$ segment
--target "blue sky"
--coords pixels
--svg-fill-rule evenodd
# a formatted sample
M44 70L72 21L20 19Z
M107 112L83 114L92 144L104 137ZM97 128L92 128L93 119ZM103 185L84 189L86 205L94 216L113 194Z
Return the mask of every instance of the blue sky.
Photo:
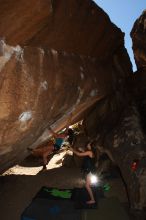
M136 19L137 19L146 8L146 0L94 0L98 6L99 5L109 16L111 21L117 25L122 31L123 32L125 32L125 47L127 48L133 67L133 71L137 70L136 69L136 67L133 55L132 46L132 41L130 36L130 32Z

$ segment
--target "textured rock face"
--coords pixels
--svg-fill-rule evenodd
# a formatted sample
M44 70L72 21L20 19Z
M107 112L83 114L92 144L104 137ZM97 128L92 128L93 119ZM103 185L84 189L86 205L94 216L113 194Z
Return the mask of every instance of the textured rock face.
M131 36L133 41L133 48L135 60L137 65L138 69L145 68L146 68L146 36L145 38L146 32L146 9L142 14L136 21L131 32Z
M134 90L134 94L136 98L136 102L138 106L139 111L140 111L142 126L145 132L146 130L146 101L145 103L146 98L145 93L146 95L146 12L145 10L142 14L136 21L131 32L131 36L133 41L133 49L134 53L135 61L137 65L137 71L134 77L133 76Z
M14 155L20 154L21 150L34 142L37 137L44 131L47 126L54 123L62 118L62 120L66 120L69 116L71 112L79 113L96 101L104 97L108 91L109 87L105 87L105 80L107 73L98 63L95 59L79 57L79 56L70 55L52 50L45 50L38 48L25 47L23 50L19 47L15 47L15 48L4 45L4 54L0 57L3 61L3 66L1 72L1 90L0 103L1 101L0 116L1 121L0 125L1 131L0 135L1 143L0 147L1 163L3 164L7 159L6 155L12 159L12 153L14 150ZM96 75L98 69L102 76Z
M119 124L112 129L105 128L104 132L103 129L97 136L99 139L99 149L102 147L108 154L113 161L117 164L120 169L125 182L128 193L131 208L138 209L142 209L146 204L146 192L145 188L146 182L146 152L145 148L146 142L145 135L141 127L140 118L139 114L135 106L130 106L124 110L120 118ZM137 164L135 169L133 169L133 165L136 160Z
M116 27L110 23L108 16L91 1L87 0L83 1L72 0L68 1L60 0L61 1L56 0L50 1L52 0L32 0L26 3L26 0L14 1L11 4L9 0L3 0L1 3L0 13L1 11L1 25L0 23L1 36L5 37L6 40L9 45L18 45L16 44L27 45L44 46L58 50L61 50L72 53L76 53L86 55L99 56L98 59L102 59L107 56L112 54L116 47L120 47L120 45L123 50L123 33ZM16 22L14 26L14 19ZM114 41L118 38L118 40Z
M145 148L146 120L146 95L145 97L146 91L146 79L145 81L146 75L146 12L145 10L142 14L136 21L131 32L131 35L133 43L133 48L135 60L137 66L137 70L133 77L133 93L132 93L135 98L135 102L138 110L139 112L139 118L138 116L140 127L142 128L138 130L140 131L141 129L143 138L140 138L137 146L137 148L140 142L139 151L139 155L141 154L140 159L141 163L140 165L141 169L138 170L138 173L136 173L137 181L135 181L137 191L135 191L135 200L137 203L135 202L135 206L145 207L146 205L146 167L146 157Z
M126 109L123 116L121 121L114 131L110 133L106 140L106 144L110 147L108 149L116 160L121 170L123 176L126 182L129 196L130 202L131 207L137 209L142 209L142 207L145 207L146 203L146 188L145 190L146 182L146 152L145 148L146 142L145 135L142 129L141 128L141 124L139 118L139 114L136 109L135 106L130 106L130 107ZM135 160L136 162L137 160L137 164L135 169L133 168ZM112 143L111 148L110 146Z
M32 0L28 1L22 0L18 1L16 0L12 1L6 0L1 0L0 14L1 14L0 35L2 38L3 36L8 43L9 44L15 46L18 44L22 44L39 32L45 25L48 20L48 18L52 11L52 7L51 0L36 0L38 1Z
M2 37L5 38L8 44L13 45L13 47L7 46L1 39L1 55L0 59L1 73L1 93L0 100L1 104L0 113L0 123L1 130L0 137L1 139L0 152L1 171L25 157L27 146L33 144L45 130L47 126L52 124L55 130L64 127L70 112L74 113L73 122L83 117L87 109L97 101L102 99L108 96L112 96L118 88L117 97L121 97L120 102L122 106L125 101L120 94L125 92L125 83L131 72L131 65L127 54L123 44L123 33L115 26L110 21L107 15L91 1L87 0L85 2L72 0L67 2L63 0L45 1L39 0L34 2L33 0L27 2L23 0L19 1L13 1L13 5L10 1L1 1L1 18L0 31ZM14 26L14 19L16 22Z

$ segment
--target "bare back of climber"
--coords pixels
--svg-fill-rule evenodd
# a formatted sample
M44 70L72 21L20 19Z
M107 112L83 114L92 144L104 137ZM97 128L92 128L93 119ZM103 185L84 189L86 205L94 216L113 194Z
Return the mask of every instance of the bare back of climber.
M59 133L54 132L50 127L49 129L50 133L51 133L55 140L54 144L52 141L50 141L47 143L48 144L42 147L39 147L35 149L32 149L34 150L27 148L30 150L31 150L32 155L37 156L39 156L43 158L43 170L46 170L46 166L48 162L48 156L54 152L59 151L67 137L70 137L70 131L71 129L69 127L70 120L69 118L68 124L65 131L64 132L59 134Z

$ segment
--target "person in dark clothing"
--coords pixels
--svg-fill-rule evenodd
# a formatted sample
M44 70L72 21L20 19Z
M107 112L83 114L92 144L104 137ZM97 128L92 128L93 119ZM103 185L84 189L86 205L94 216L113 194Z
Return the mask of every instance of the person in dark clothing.
M73 129L69 128L68 129L68 139L67 140L70 146L72 146L74 144L75 140L75 133Z
M95 171L95 158L91 158L90 156L86 156L83 158L82 169L83 172L86 176L89 172L94 173Z
M95 171L95 154L94 149L92 143L88 143L87 146L87 150L83 152L79 152L79 151L72 148L71 149L77 156L84 157L83 164L83 166L86 171L86 177L85 182L86 180L85 186L89 195L90 199L91 200L87 201L87 204L93 204L95 203L95 199L92 191L91 184L91 173L92 175Z

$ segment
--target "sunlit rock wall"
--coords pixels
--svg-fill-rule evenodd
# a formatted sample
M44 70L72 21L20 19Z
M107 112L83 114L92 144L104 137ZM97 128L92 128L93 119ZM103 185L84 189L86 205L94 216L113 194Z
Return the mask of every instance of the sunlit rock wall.
M0 59L1 63L1 80L0 101L1 105L0 110L0 138L1 142L0 147L0 154L1 164L6 164L7 160L11 162L11 159L17 155L20 157L22 151L34 142L48 126L61 119L67 120L71 112L77 114L78 110L81 114L82 108L85 109L99 99L103 98L110 89L110 86L105 86L106 80L111 81L106 72L96 59L82 57L75 55L70 55L64 52L59 52L52 50L39 48L27 47L22 48L18 47L11 47L4 45L4 52ZM97 70L101 74L100 78L97 72Z

